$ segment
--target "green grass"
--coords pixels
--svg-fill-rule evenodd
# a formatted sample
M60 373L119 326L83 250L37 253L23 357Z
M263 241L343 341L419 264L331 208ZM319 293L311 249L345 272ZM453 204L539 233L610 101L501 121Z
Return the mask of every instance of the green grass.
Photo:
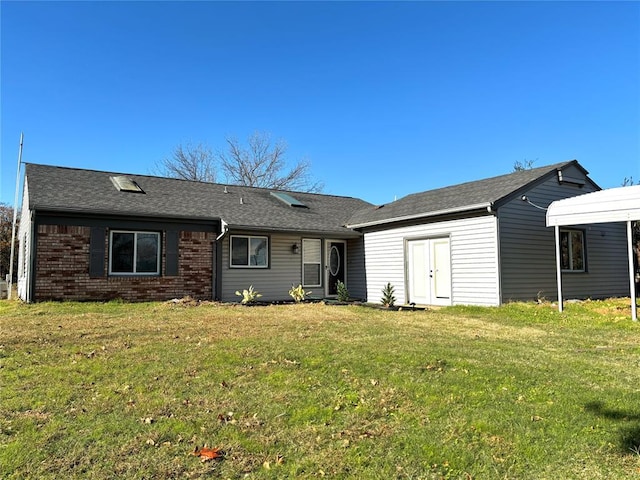
M0 301L0 478L240 478L521 479L628 479L640 477L640 325L630 321L629 306L622 300L569 304L561 315L550 304L512 304L498 308L454 307L431 311L386 311L364 307L311 304L248 307L214 304L195 306L112 303L46 303L29 305ZM223 460L203 463L188 453L205 444L225 450Z

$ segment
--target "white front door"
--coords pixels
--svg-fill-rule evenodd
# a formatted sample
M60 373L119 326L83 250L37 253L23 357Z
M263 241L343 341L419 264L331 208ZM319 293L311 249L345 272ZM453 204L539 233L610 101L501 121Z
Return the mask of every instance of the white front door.
M450 241L448 237L439 238L411 240L407 241L407 295L408 303L431 305L451 305L451 274Z

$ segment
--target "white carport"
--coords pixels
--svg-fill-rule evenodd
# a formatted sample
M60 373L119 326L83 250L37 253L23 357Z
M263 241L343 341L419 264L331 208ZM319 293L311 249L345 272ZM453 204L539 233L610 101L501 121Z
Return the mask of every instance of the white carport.
M635 287L632 237L632 221L640 221L640 185L636 185L603 190L556 201L549 205L546 216L546 225L555 227L558 300L559 310L563 310L560 240L560 226L618 222L626 222L627 228L629 277L632 317L637 322L636 292Z

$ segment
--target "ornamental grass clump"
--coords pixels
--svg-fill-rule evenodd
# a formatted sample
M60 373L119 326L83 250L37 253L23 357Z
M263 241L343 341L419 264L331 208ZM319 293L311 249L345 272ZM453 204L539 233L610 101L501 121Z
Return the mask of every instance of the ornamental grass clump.
M254 290L252 285L247 289L243 290L242 292L238 291L235 292L235 295L242 297L241 304L246 305L252 304L256 302L258 298L263 297L258 291Z
M313 292L309 291L305 291L300 283L297 287L292 285L291 289L289 290L289 294L297 304L305 300L307 296L311 294Z

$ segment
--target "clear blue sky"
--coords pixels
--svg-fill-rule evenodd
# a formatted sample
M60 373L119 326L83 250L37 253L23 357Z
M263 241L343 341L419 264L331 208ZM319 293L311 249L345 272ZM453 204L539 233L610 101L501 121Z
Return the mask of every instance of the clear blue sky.
M314 177L324 183L326 193L360 197L373 203L385 203L407 194L511 172L515 161L534 160L534 167L577 158L602 188L619 186L625 176L640 180L640 2L337 2L231 3L207 2L1 2L1 140L2 172L0 201L12 203L20 132L25 134L23 161L83 168L146 174L179 143L202 142L221 149L228 134L242 139L258 129L288 141L290 160L309 159Z

